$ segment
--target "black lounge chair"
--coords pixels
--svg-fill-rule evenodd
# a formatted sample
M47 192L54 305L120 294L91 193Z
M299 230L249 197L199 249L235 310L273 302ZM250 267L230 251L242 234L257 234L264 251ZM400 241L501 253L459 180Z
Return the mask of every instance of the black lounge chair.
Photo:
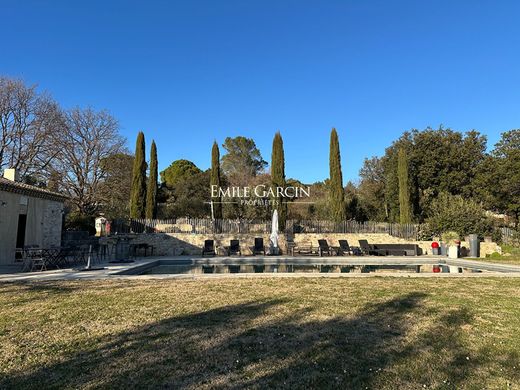
M386 250L376 249L371 245L369 244L367 240L359 240L359 243L363 254L367 255L386 256Z
M239 240L230 240L230 246L226 248L228 256L235 254L237 254L241 256L241 251L240 247Z
M338 240L339 246L339 254L343 255L347 254L352 256L353 252L347 240L345 239L341 239L343 240Z
M254 246L252 249L253 256L254 255L259 254L263 254L265 257L266 253L263 238L261 237L256 237L254 241Z
M202 249L202 256L204 256L206 254L214 256L216 255L214 244L214 240L205 240L204 242L204 246Z
M421 250L417 244L406 244L400 243L402 244L376 244L372 245L372 249L378 250L385 251L387 255L400 256L415 256L420 254Z
M319 247L319 256L321 257L325 253L331 256L338 253L336 252L338 252L336 248L329 246L327 240L323 239L319 239L318 241Z

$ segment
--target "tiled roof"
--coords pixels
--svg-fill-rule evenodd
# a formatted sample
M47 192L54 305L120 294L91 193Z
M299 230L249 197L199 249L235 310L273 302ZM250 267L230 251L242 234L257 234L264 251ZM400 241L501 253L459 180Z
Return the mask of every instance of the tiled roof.
M13 181L0 177L0 191L4 191L21 194L34 197L47 199L64 202L68 197L62 194L58 193L34 186L23 183Z

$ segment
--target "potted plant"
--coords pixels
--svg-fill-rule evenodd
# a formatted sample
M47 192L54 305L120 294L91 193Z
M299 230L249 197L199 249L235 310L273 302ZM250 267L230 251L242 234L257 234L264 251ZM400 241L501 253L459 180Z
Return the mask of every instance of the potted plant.
M449 231L442 234L442 240L448 247L448 257L451 258L458 258L458 254L459 246L460 241L458 233L451 231Z

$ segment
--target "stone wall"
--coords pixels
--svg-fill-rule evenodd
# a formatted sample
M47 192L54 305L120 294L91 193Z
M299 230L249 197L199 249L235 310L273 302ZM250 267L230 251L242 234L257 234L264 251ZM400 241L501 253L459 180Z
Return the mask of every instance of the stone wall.
M312 244L314 246L318 246L318 239L324 239L328 240L329 245L338 246L338 239L346 239L349 243L350 246L359 246L359 239L365 239L371 244L393 244L391 243L402 244L410 243L417 244L422 250L423 254L432 254L431 245L433 241L412 241L392 236L388 234L376 233L348 234L338 233L325 233L323 234L309 233L294 234L294 242L298 245ZM501 249L499 245L493 242L480 242L480 257L486 257L486 255L495 252L501 253ZM463 241L461 244L462 247L469 248L469 242Z
M42 242L45 247L57 246L61 246L62 221L63 203L47 200L43 205L44 209L42 225L42 231L43 237Z
M243 255L250 255L254 242L255 237L263 237L265 246L267 251L269 244L269 234L200 234L178 233L157 233L153 234L140 234L133 237L132 244L147 243L154 246L154 253L160 256L167 255L167 256L186 255L200 255L205 239L213 239L216 247L217 253L221 254L225 254L224 246L229 246L230 240L235 239L239 239L241 250ZM285 237L280 234L279 241L279 247L285 251L286 244Z
M231 239L239 239L243 255L250 255L254 242L254 237L262 237L267 250L269 246L269 234L202 234L180 233L155 233L149 234L127 235L132 238L132 244L147 243L154 246L154 254L161 256L194 255L200 255L205 239L214 239L218 254L225 254L224 247L229 245ZM370 244L397 243L413 243L419 245L424 254L431 254L431 247L432 241L411 241L391 236L387 234L351 234L327 233L323 234L309 233L294 234L292 238L297 245L307 245L318 246L318 239L326 239L331 246L338 246L338 239L347 239L351 246L358 246L359 239L366 239ZM495 243L487 243L481 242L481 257L494 252L500 252L500 247ZM282 233L279 237L279 246L283 253L286 254L286 236ZM469 249L469 243L463 241L462 245Z

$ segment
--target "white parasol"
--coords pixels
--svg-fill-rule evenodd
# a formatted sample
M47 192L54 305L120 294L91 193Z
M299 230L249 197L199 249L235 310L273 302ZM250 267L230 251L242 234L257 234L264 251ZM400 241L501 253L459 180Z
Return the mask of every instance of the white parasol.
M272 222L272 229L270 237L270 254L277 254L279 253L278 242L278 213L276 209L275 209L273 213Z

